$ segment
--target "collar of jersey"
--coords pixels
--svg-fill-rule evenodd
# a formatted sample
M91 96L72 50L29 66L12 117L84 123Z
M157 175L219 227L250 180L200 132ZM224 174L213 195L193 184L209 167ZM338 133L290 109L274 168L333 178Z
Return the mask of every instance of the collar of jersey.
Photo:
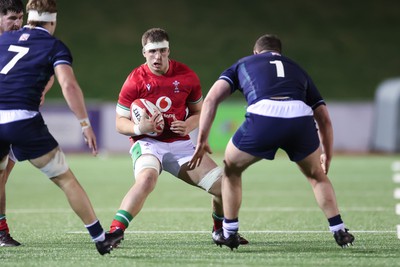
M22 28L34 30L39 30L44 31L50 34L48 30L42 27L38 26L32 27L28 25L26 25Z

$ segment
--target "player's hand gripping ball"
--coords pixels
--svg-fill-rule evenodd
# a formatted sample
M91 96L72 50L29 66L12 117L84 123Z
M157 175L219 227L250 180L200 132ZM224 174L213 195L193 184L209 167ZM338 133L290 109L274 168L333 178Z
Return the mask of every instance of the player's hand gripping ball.
M154 132L146 133L146 135L151 136L159 136L162 132L164 128L164 119L161 112L156 105L155 105L151 102L145 99L137 99L132 102L132 103L130 107L131 115L131 119L135 124L139 124L140 120L141 120L142 110L145 109L146 113L150 118L157 112L158 112L162 115L158 117L157 124L157 130L159 130L159 132Z

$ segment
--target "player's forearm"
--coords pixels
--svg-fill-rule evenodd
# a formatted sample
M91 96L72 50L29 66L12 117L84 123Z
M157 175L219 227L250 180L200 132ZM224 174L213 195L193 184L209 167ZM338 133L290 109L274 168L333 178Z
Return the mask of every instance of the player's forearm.
M50 90L54 83L54 76L55 75L51 76L48 82L45 87L44 91L41 93L44 95Z
M78 119L80 120L84 119L88 117L84 99L83 93L78 83L74 74L71 66L66 64L60 64L55 67L55 73L62 90L63 95L69 107Z
M134 136L134 123L128 119L124 117L117 117L116 120L116 129L118 133L128 136Z
M68 105L71 110L79 120L83 119L88 117L86 106L84 100L83 94L79 87L72 85L68 86L67 86L62 89L64 97Z
M197 114L190 115L186 120L185 123L186 123L187 131L190 132L199 127L199 121L200 115L199 113Z
M330 160L332 156L333 152L333 130L332 125L327 107L324 105L320 105L320 106L315 109L317 110L314 110L314 117L318 125L319 133L323 151L326 155L328 160Z
M199 142L205 142L208 138L212 124L214 120L216 114L217 106L211 103L211 102L213 102L206 98L204 103L202 109L199 121L199 131L198 138Z
M323 151L326 155L326 156L329 161L332 157L333 153L333 131L331 127L325 127L327 126L321 128L320 131L320 135Z
M200 117L199 122L199 131L198 142L205 142L208 138L212 124L215 118L218 106L222 101L230 95L230 86L226 81L222 80L217 80L213 85L209 91L203 103Z

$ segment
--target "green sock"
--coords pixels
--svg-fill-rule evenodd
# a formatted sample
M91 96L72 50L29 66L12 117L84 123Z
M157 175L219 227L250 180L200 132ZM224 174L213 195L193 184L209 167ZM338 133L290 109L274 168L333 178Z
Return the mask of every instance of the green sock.
M133 217L130 213L124 210L118 210L114 218L114 220L116 220L120 222L125 225L126 229L128 227L130 222L132 221Z

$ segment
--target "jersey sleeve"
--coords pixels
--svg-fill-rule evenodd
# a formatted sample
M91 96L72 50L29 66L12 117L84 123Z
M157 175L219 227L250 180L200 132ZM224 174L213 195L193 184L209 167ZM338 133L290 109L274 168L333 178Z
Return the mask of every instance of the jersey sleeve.
M135 72L133 71L127 78L124 83L120 91L116 109L117 113L122 116L126 117L130 117L130 106L133 101L137 98L137 87L135 82L134 79Z
M237 73L238 63L236 63L230 67L221 73L221 74L218 79L220 79L224 80L230 84L231 88L231 94L235 92L236 90L240 90L239 81Z
M72 65L72 63L73 59L70 51L68 48L62 41L58 40L55 43L54 48L54 52L52 60L53 62L53 67L55 67L60 64L63 64Z
M308 85L306 95L306 104L309 105L314 111L318 106L322 105L324 105L326 104L317 88L311 78L308 75Z

